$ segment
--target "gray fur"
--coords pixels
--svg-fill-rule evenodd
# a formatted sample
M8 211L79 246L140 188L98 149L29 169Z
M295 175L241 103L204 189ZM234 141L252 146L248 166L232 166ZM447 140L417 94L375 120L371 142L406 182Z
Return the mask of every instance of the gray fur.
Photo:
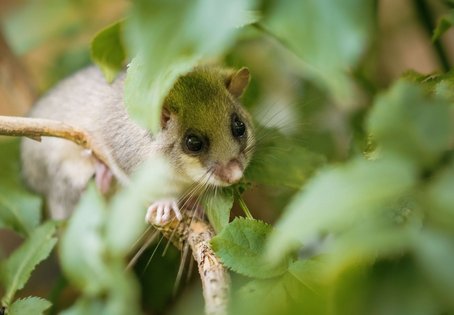
M181 116L173 114L166 128L154 136L131 120L126 111L123 101L124 73L111 85L107 83L99 70L94 67L89 67L64 80L37 102L30 113L30 116L58 120L86 130L93 137L95 142L104 146L109 151L120 168L129 175L145 161L157 153L161 153L168 157L175 172L168 177L174 179L169 185L175 186L177 191L186 188L195 181L194 176L189 176L189 169L199 168L191 173L199 174L206 170L198 158L184 157L181 148ZM95 173L95 159L90 155L84 154L84 150L70 141L51 137L43 137L42 142L27 139L23 139L21 153L23 177L31 189L45 196L50 214L55 219L66 218L73 209L86 185ZM230 112L226 113L214 113L214 116L225 116L224 121L228 124ZM249 157L243 152L242 163L244 167L249 161ZM187 101L195 90L186 88L188 94L183 95ZM229 156L238 154L239 148L235 147ZM226 90L219 79L219 88ZM226 132L230 132L229 125L226 125Z

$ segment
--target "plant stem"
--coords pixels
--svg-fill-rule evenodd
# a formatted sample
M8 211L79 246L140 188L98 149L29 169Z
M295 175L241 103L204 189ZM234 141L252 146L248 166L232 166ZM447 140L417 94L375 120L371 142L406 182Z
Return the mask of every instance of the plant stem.
M248 219L253 219L253 217L248 208L242 197L238 194L238 201L244 213Z
M427 4L425 0L414 0L413 2L417 13L422 23L425 30L431 39L435 27L435 23L432 17L429 5ZM441 42L438 40L433 43L434 47L439 59L442 69L442 70L446 72L450 70L450 63L444 48Z

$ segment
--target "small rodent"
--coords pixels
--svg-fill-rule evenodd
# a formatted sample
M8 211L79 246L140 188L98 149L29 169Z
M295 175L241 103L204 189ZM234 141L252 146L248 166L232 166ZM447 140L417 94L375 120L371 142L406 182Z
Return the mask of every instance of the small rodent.
M88 131L95 141L104 145L118 165L126 174L130 174L144 162L158 153L168 159L172 168L169 183L159 183L159 185L169 185L170 197L152 202L147 212L147 222L154 216L153 222L164 223L170 219L171 211L180 220L178 200L191 186L203 179L213 186L228 186L240 180L250 160L255 142L254 130L249 114L238 101L250 81L249 69L243 68L237 71L209 66L199 66L179 78L164 101L161 118L161 131L153 136L150 131L140 126L128 116L123 99L125 73L121 74L112 84L108 84L99 70L91 66L62 81L36 103L29 116L58 120ZM66 218L72 211L91 178L95 176L98 187L105 191L111 176L105 166L91 156L84 153L84 149L70 141L51 137L44 137L40 143L24 137L21 149L22 175L31 189L45 196L51 217L58 219Z

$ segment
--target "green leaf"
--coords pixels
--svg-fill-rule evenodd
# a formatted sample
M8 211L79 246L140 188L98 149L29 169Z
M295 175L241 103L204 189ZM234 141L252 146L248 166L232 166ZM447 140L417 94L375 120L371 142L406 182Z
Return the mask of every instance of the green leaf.
M156 155L147 161L133 174L130 185L114 197L110 204L110 212L106 222L106 245L110 253L116 256L123 257L129 253L148 225L145 221L145 217L146 211L152 202L161 199L170 197L175 195L174 188L171 184L172 180L170 177L174 174L171 167L166 159Z
M274 1L274 6L269 10L270 14L264 21L264 27L279 39L300 58L296 64L304 75L312 74L317 82L327 87L333 95L345 105L348 101L352 101L353 93L353 87L352 82L347 75L347 71L356 64L367 46L374 21L373 10L373 1L367 0L349 0L343 1L321 0L295 1L294 0Z
M318 275L318 263L311 261L297 261L291 265L289 271L278 277L270 279L257 279L250 282L239 289L232 302L235 314L264 315L283 314L287 315L300 314L326 314L327 310L327 304L325 294L325 290L319 281Z
M126 314L131 315L138 315L143 313L140 310L139 292L137 283L131 273L124 270L124 266L116 264L110 264L105 266L108 268L111 275L110 283L106 291L101 294L94 296L90 294L86 294L79 298L77 300L75 304L61 313L63 315L122 315Z
M433 33L432 37L432 41L434 42L440 39L441 36L450 28L454 25L454 10L451 10L450 12L444 15L438 20L437 25Z
M209 221L217 233L221 232L225 226L227 226L229 222L230 214L233 205L234 199L234 195L232 189L226 189L228 190L215 191L215 193L209 196L203 200L206 213Z
M14 302L8 309L8 315L43 315L45 310L51 307L51 303L44 299L36 297L26 297L28 298L19 299Z
M368 120L368 128L384 152L394 152L401 154L423 166L429 166L438 161L444 151L450 147L454 135L451 115L452 109L447 101L441 98L426 96L422 88L404 81L400 81L396 84L385 94L378 97Z
M53 222L47 222L33 231L23 244L9 256L2 268L3 282L6 292L2 300L3 305L9 305L17 291L23 288L30 277L32 272L39 263L48 257L57 241L54 235L56 231L56 224Z
M374 213L377 209L396 198L409 189L415 183L416 177L414 166L410 163L397 157L387 157L389 158L373 161L369 161L362 158L356 158L342 165L326 168L318 173L293 200L288 206L284 214L277 224L268 244L268 256L271 260L275 261L291 250L312 239L322 232L345 229L354 222Z
M122 42L122 28L124 23L123 21L119 21L101 30L97 35L96 35L91 44L91 56L93 60L100 68L108 82L112 82L123 66L126 60L126 54L124 46Z
M325 163L325 158L304 148L299 142L294 139L285 136L277 130L263 127L259 127L257 132L258 142L250 164L246 170L245 175L247 179L256 183L279 187L283 186L293 188L299 188L312 174L316 169Z
M267 236L269 235L272 229L271 226L260 221L241 218L236 218L215 237L211 241L213 248L224 264L234 271L247 276L265 279L277 276L282 274L287 270L290 258L283 259L279 264L272 266L263 260L263 254Z
M454 302L452 299L452 293L454 289L454 274L452 271L452 265L454 262L454 239L452 234L450 235L426 229L420 233L415 235L414 242L414 253L425 275L427 275L431 283L437 287L439 292L441 292L449 303L451 307L454 307Z
M151 74L146 70L147 60L144 56L140 55L133 59L128 68L125 83L125 102L129 115L137 122L146 128L150 128L153 132L157 132L160 128L161 108L165 98L179 76L191 70L196 63L196 59L188 59L176 61L158 73Z
M20 164L19 141L15 140L11 141L0 141L0 152L2 152L0 163L0 228L9 228L24 236L28 236L39 223L41 218L41 198L28 192L24 186L20 174Z
M180 1L139 0L135 2L125 26L125 34L127 42L132 54L138 54L140 60L135 61L128 72L125 91L125 101L131 116L150 129L155 132L159 129L160 111L164 98L179 75L183 74L192 68L198 61L211 56L220 54L233 42L238 27L252 21L249 9L255 1L249 0L236 0L232 1L212 0Z
M83 291L89 294L97 294L107 287L109 282L109 274L104 261L106 251L103 239L103 225L107 218L106 206L102 198L96 189L95 184L90 184L80 201L69 221L67 229L62 236L60 252L59 252L62 269L71 282Z

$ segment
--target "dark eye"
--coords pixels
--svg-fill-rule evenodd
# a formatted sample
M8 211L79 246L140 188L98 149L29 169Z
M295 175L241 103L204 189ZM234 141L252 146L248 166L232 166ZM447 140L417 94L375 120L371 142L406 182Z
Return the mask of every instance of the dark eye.
M194 152L198 152L202 150L203 146L203 142L201 138L196 135L191 134L186 137L185 143L188 150Z
M246 130L246 126L243 121L242 122L236 114L232 116L232 126L231 124L232 135L235 137L241 137L245 134Z

